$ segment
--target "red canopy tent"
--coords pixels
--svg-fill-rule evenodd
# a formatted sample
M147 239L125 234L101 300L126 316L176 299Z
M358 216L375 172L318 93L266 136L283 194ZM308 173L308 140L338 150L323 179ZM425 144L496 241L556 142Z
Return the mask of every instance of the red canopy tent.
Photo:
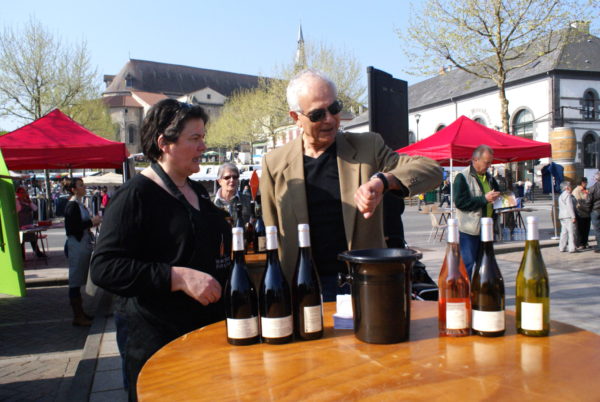
M396 152L405 154L426 156L437 161L444 166L469 166L473 150L478 146L484 144L490 146L494 151L494 163L503 163L529 160L547 157L551 157L551 144L532 140L500 132L486 127L462 115L452 124L432 135L418 142L397 150Z
M551 157L551 144L532 140L500 132L486 127L470 119L463 115L450 125L430 136L418 142L397 150L395 152L411 155L420 155L428 157L437 161L443 166L466 166L470 164L473 151L480 145L486 144L494 150L494 158L493 163L503 163L529 160L547 157ZM453 184L451 180L451 207L453 207Z
M56 109L45 116L27 125L0 137L0 147L6 163L10 170L85 168L122 168L128 154L125 144L105 139L96 135Z

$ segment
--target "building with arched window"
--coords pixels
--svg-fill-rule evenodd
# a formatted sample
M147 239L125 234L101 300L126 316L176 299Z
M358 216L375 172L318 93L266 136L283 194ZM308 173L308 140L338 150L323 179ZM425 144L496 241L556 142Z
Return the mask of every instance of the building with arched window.
M589 24L567 30L572 40L564 42L554 51L529 64L510 72L506 85L506 95L508 102L508 122L510 134L522 136L539 141L549 141L549 134L556 127L568 127L573 129L576 135L577 149L575 164L579 175L585 174L589 178L600 166L599 154L600 130L600 38L589 34ZM502 126L498 88L491 80L482 79L458 69L443 68L438 75L408 87L409 130L416 132L417 126L415 116L419 116L419 139L423 139L439 130L440 126L447 126L462 115L466 116L496 130L501 130ZM518 178L531 177L534 167L532 162L523 166ZM548 160L543 160L534 168L537 172Z

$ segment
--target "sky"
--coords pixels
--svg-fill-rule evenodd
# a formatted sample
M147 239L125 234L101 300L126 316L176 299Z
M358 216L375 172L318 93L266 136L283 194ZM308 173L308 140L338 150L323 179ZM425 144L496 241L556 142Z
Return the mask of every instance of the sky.
M277 0L231 1L227 0L207 1L198 0L174 1L133 0L75 1L60 0L50 1L29 0L25 1L6 1L0 8L0 29L7 26L20 28L33 16L52 33L66 43L78 43L85 39L93 66L97 67L100 80L103 74L117 74L129 58L147 60L255 75L268 75L274 73L275 68L292 60L295 53L298 29L301 23L306 42L323 43L351 52L363 67L366 81L366 67L374 66L412 84L426 78L407 75L403 70L409 66L409 61L402 52L402 44L395 30L405 28L409 15L408 0L335 1L309 0L294 2ZM10 130L20 127L20 123L0 118L0 128Z

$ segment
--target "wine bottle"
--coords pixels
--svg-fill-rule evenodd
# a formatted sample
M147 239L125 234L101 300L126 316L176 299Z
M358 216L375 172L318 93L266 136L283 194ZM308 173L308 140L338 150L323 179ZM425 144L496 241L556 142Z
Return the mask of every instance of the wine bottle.
M236 215L235 224L234 222L234 227L237 227L244 228L244 225L242 213L242 205L243 204L239 203L235 205Z
M290 289L283 273L278 256L277 226L269 226L265 228L266 236L266 240L267 256L266 267L262 277L259 296L261 321L261 330L263 342L273 344L280 344L290 342L293 337L293 322Z
M473 333L483 336L493 337L494 336L502 336L505 331L505 293L503 277L499 269L495 258L493 246L493 222L492 218L481 218L481 241L480 249L471 285L472 321L472 325Z
M256 210L257 218L255 228L256 237L255 246L255 252L260 253L266 253L266 231L263 219L262 220L261 209L259 202L256 206Z
M536 217L530 216L526 218L527 226L527 236L524 252L517 276L516 283L516 320L517 332L529 336L548 336L550 328L550 307L548 274L541 253L539 242L538 222Z
M250 216L249 221L245 224L244 228L245 246L246 252L249 253L255 252L254 248L255 240L255 228L254 226L256 221L255 217L254 208L254 203L255 202L251 201Z
M233 345L248 345L256 343L260 340L259 334L258 317L258 303L256 290L249 276L244 258L243 229L236 227L232 229L233 244L232 246L233 252L233 267L229 279L226 284L224 294L224 301L226 313L227 338L229 343Z
M464 263L460 253L458 227L458 219L448 219L448 242L444 259L438 282L439 294L438 302L439 314L439 332L440 336L466 336L470 334L471 324L471 314L470 283Z
M320 338L323 334L323 322L322 299L320 281L312 255L310 244L309 224L298 224L299 252L292 287L294 326L296 336L304 340L311 340Z

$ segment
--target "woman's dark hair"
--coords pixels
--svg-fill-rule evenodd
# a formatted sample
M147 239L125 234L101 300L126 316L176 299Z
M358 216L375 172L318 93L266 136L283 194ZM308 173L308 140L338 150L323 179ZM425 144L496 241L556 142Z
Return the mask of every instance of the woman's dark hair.
M579 183L577 184L582 185L584 183L586 183L587 185L588 179L586 177L582 177L579 181Z
M154 105L148 112L143 122L141 129L141 143L143 152L151 161L156 162L163 153L158 146L158 138L162 134L167 142L172 143L177 142L186 122L197 118L202 119L205 124L208 122L208 115L201 106L186 104L173 99L165 99Z
M68 193L70 194L74 194L74 190L78 181L84 182L82 178L67 178L69 179L65 179L63 186L63 190Z

